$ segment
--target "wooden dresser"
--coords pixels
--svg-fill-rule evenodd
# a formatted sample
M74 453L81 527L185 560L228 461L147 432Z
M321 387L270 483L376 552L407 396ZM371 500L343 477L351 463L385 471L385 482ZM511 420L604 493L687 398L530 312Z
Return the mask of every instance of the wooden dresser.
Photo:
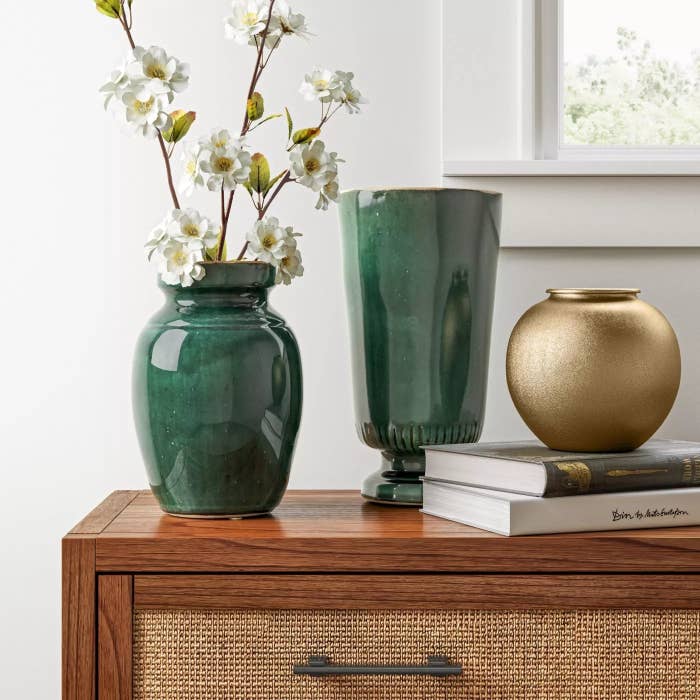
M63 539L63 699L68 700L377 700L456 698L487 700L638 700L697 700L700 696L700 528L687 528L506 538L420 514L418 510L366 504L355 491L290 492L272 517L236 521L179 519L162 514L149 492L114 492Z

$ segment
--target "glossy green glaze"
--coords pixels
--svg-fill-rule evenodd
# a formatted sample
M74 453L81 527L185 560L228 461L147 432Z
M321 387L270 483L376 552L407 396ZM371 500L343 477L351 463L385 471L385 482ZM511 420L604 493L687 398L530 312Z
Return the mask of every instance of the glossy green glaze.
M418 478L424 474L423 445L477 441L481 433L485 400L492 312L499 240L501 195L476 191L444 189L405 190L347 191L339 198L344 250L344 266L352 348L355 409L358 433L365 443L382 451L382 467L365 481L362 492L369 499L396 503L421 504L423 488Z
M278 505L286 488L300 420L302 401L301 361L295 337L282 318L267 305L268 290L274 283L275 269L264 263L206 264L207 276L189 288L159 284L165 295L165 305L152 317L138 340L133 367L133 402L136 427L152 490L164 511L179 515L219 517L268 513Z

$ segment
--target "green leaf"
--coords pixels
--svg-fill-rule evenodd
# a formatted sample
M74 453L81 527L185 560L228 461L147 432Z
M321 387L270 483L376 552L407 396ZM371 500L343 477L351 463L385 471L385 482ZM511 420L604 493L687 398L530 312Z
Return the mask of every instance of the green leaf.
M247 101L247 116L250 121L255 121L261 118L264 113L264 100L262 96L259 92L254 92L252 96Z
M270 180L262 195L266 196L268 193L274 186L285 174L288 170L284 170Z
M288 128L288 139L290 139L293 131L293 123L292 118L288 109L285 106L285 111L287 120Z
M196 113L192 111L188 112L181 110L176 110L170 114L172 125L170 129L162 132L164 140L169 143L177 143L185 137L196 118Z
M121 4L119 0L95 0L96 9L101 13L111 18L117 18L120 16L122 9Z
M256 128L261 125L270 120L281 117L283 115L281 114L272 114L258 122L255 126L254 128Z
M310 127L312 128L307 128L296 131L292 136L292 140L294 144L304 144L309 143L315 139L321 133L321 129L316 127Z
M265 156L261 153L254 153L251 159L251 169L249 178L249 182L253 190L259 193L264 192L268 186L270 181L270 169L269 164Z

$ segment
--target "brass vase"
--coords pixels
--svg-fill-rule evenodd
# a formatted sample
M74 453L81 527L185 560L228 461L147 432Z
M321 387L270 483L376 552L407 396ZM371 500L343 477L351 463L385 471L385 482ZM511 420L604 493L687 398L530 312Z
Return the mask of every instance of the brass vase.
M506 362L507 380L510 393L518 412L535 435L550 448L563 451L582 452L628 451L637 448L652 436L665 420L675 400L680 383L681 361L677 338L670 324L659 310L637 298L638 289L548 289L549 298L530 308L516 324L509 341Z

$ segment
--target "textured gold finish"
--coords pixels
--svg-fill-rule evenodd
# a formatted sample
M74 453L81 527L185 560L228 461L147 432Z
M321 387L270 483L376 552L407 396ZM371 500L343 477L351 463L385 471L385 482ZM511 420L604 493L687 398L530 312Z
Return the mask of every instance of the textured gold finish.
M516 324L509 341L506 363L508 387L518 412L535 435L551 448L566 451L598 452L633 450L649 439L664 421L674 402L680 382L681 362L678 343L673 329L660 311L636 297L637 289L549 289L550 297L529 309Z
M134 700L436 700L443 698L481 700L696 700L700 695L700 610L658 610L403 611L359 610L352 611L264 610L197 611L183 610L138 610L134 620ZM293 676L292 664L305 664L310 653L328 655L334 664L423 664L428 653L444 654L465 668L461 676L445 679L382 676L319 678Z

